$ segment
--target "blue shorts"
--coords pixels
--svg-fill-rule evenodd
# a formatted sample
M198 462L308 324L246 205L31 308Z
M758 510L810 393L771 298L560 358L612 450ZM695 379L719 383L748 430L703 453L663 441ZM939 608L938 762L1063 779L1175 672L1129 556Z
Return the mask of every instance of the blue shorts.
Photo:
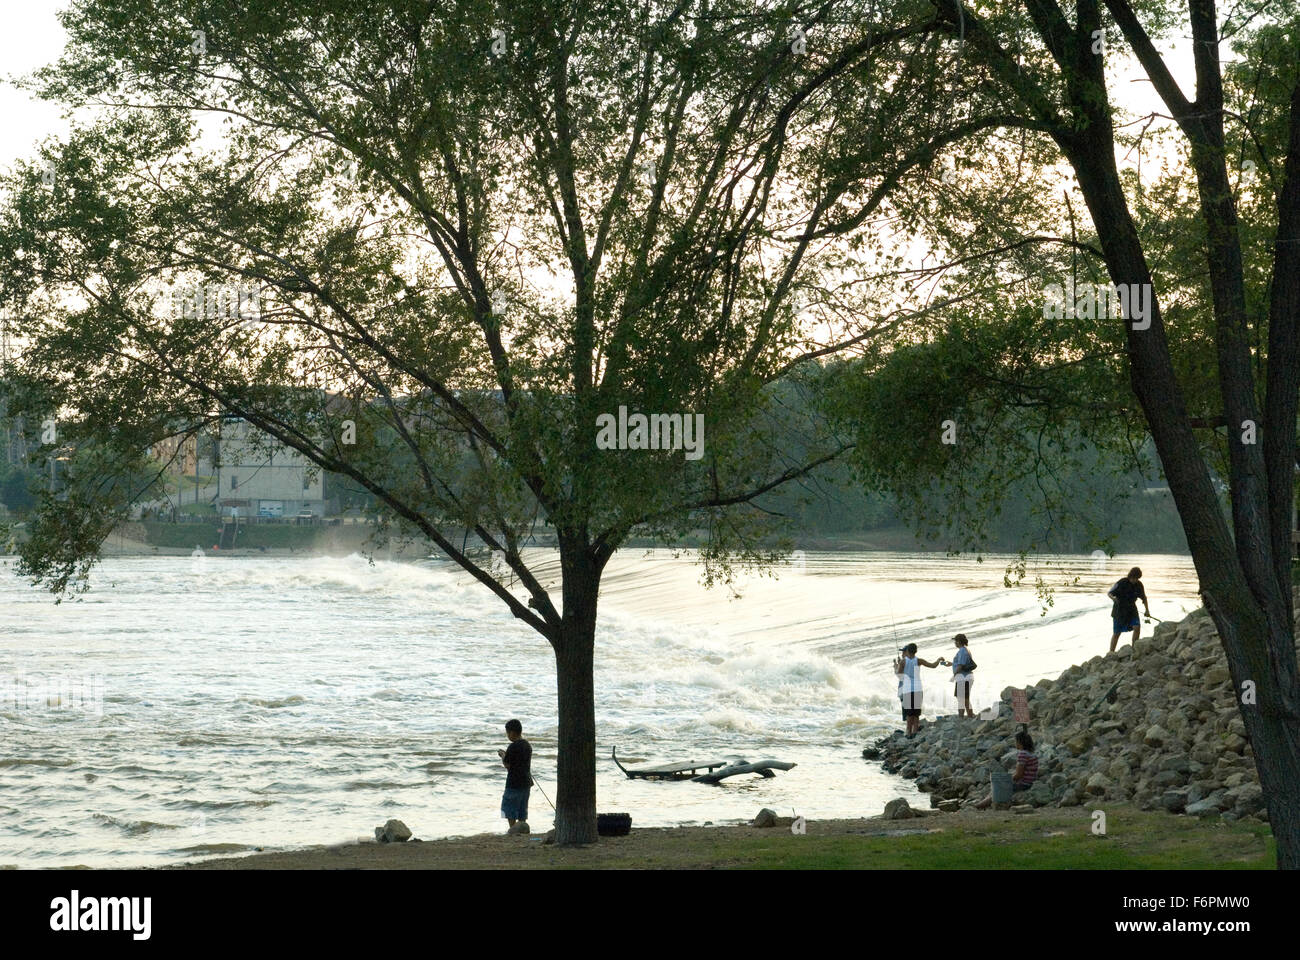
M1133 630L1139 626L1139 618L1136 613L1130 618L1121 617L1119 618L1113 618L1113 633L1118 634Z
M530 787L512 788L507 787L503 793L501 809L501 817L522 822L527 820L527 810Z

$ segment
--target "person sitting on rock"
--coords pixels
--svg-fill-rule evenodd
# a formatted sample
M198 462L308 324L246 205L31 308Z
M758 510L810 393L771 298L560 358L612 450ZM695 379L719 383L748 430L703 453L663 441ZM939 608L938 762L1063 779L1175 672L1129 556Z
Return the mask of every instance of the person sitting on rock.
M1012 776L1012 793L1030 790L1037 777L1038 771L1038 759L1034 752L1034 744L1027 730L1023 728L1015 734L1015 742L1018 748L1016 768ZM973 806L978 809L987 809L992 803L992 792Z
M917 657L917 644L911 643L900 650L900 654L894 663L894 669L898 679L898 693L902 706L902 714L907 728L906 735L911 738L918 732L923 700L923 692L919 670L920 666L933 668L947 664L943 658L931 663Z

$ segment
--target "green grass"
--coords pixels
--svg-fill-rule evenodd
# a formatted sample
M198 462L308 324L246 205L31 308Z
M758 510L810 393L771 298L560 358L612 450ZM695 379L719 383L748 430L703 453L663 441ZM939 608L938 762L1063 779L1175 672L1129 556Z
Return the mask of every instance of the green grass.
M744 866L764 869L1275 869L1276 849L1267 824L1218 824L1122 808L1109 810L1106 836L1093 835L1089 812L994 816L969 825L953 817L932 817L916 823L940 832L889 837L788 835L758 836L727 845L727 855L751 861Z
M236 544L236 548L255 549L259 547L309 549L313 547L321 531L321 527L293 524L246 524L241 527ZM143 524L147 533L147 543L152 546L193 548L196 544L207 550L219 541L218 525L215 519L205 522L176 524L148 521Z

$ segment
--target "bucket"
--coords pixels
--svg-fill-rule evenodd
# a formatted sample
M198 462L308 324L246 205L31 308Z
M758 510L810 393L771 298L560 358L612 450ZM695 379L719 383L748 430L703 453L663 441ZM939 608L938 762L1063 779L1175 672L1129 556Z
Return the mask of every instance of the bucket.
M993 772L991 776L992 798L992 803L1010 803L1013 795L1012 775L1004 771Z

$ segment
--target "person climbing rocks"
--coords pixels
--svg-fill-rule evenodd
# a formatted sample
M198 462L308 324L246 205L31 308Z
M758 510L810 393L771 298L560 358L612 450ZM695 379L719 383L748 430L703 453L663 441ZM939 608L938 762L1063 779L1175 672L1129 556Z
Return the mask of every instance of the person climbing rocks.
M1110 652L1115 652L1120 634L1130 631L1133 633L1132 642L1134 649L1140 636L1140 621L1136 602L1140 598L1146 610L1146 616L1151 617L1148 601L1141 581L1142 571L1136 566L1129 571L1127 576L1116 583L1107 594L1113 601L1112 616L1113 633L1110 642Z

